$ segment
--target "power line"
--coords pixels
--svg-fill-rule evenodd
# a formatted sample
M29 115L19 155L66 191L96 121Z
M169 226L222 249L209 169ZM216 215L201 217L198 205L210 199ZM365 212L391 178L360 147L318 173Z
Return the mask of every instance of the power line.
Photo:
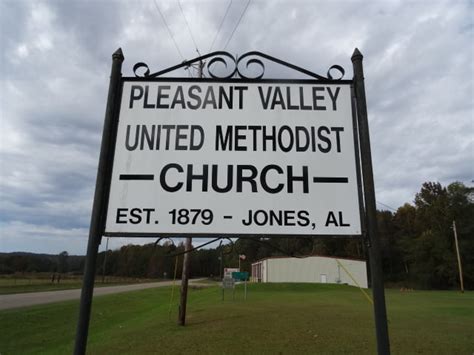
M394 208L381 202L377 201L377 203L394 211L397 212L397 209Z
M230 1L225 12L224 17L223 17L218 29L216 33L212 43L210 47L209 52L211 52L216 40L221 29L226 18L233 1L234 0L230 0Z
M224 50L226 49L233 36L241 21L247 9L248 8L251 1L252 0L248 0L248 1L239 19L230 36L225 46L224 45Z
M168 31L168 33L173 41L174 44L177 50L183 61L185 61L185 59L181 52L177 43L167 23L165 18L158 5L156 1L157 0L153 0L154 3L156 8L161 16L162 19Z
M198 54L201 55L200 53L197 45L191 30L188 22L185 15L179 0L177 0L180 10L184 19L189 33L193 42L195 47Z

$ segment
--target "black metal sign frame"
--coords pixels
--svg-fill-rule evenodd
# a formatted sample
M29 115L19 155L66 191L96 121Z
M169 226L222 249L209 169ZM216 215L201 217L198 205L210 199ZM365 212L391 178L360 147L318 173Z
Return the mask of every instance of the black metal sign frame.
M351 86L355 152L362 234L368 241L368 247L374 303L374 313L378 354L389 354L390 351L380 250L377 232L375 197L366 101L362 61L363 55L356 49L351 58L353 63L354 75L353 80L342 80L344 69L337 65L330 66L326 77L320 75L260 52L249 52L237 58L226 52L214 52L157 72L152 74L145 63L137 63L134 67L135 78L122 78L121 69L124 58L120 48L112 56L113 61L107 103L93 205L79 314L74 352L75 355L85 354L87 342L98 249L105 231L106 214L109 195L120 104L123 83L127 81L153 81L158 77L180 68L188 67L194 63L208 59L207 68L210 79L201 79L200 82L230 82L260 82L334 84ZM265 69L264 60L279 64L311 77L313 80L274 80L262 79ZM219 63L229 70L225 75L217 75L212 68ZM260 73L252 76L244 72L250 66L256 66L261 69ZM160 81L196 81L196 79L170 78L159 78ZM335 80L332 74L335 70L341 75ZM134 235L121 233L121 236L130 237ZM144 70L143 75L138 73ZM142 234L133 236L145 236Z

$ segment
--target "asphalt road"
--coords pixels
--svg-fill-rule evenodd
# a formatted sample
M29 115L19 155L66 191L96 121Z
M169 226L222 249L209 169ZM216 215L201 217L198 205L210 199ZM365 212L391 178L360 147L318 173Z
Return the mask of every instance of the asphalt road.
M50 291L43 292L25 293L18 294L0 295L0 310L31 306L70 300L79 300L81 292L81 289L74 289L70 290ZM170 281L147 283L127 285L104 287L98 287L94 288L94 297L98 296L132 291L167 286L171 286L173 282ZM203 279L190 280L190 284L199 285L199 281L202 284ZM175 286L180 287L180 280L176 280Z

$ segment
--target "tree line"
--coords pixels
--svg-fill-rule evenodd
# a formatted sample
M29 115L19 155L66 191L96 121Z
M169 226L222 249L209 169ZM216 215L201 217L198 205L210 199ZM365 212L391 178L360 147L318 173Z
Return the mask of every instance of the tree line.
M474 289L474 189L457 182L444 187L439 183L426 181L416 195L413 204L407 203L395 210L377 210L378 227L385 281L388 286L428 289L451 289L459 287L459 277L453 232L453 222L455 220L463 269L465 289ZM302 257L312 255L345 257L359 259L367 259L367 249L368 241L362 238L352 239L338 237L331 238L241 238L229 243L221 243L218 247L198 249L192 252L191 263L191 277L221 277L223 267L238 267L240 255L245 255L245 260L240 260L242 270L250 271L252 262L271 256L293 256ZM151 243L143 246L127 245L115 250L110 250L99 253L97 268L98 275L105 275L170 279L181 276L184 247L182 242L175 242L164 238L160 243ZM81 273L84 265L84 256L69 256L66 251L56 256L24 253L0 254L0 273L23 272L70 272Z

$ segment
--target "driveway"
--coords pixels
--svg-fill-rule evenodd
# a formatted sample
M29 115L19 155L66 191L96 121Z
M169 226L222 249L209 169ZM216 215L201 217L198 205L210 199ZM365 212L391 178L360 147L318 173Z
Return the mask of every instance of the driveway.
M0 295L0 310L31 306L36 305L58 302L63 301L80 299L81 289L73 289L71 290L49 291L44 292L24 293L18 294ZM174 283L171 281L164 281L162 282L146 283L126 285L105 287L94 287L94 296L98 296L119 293L146 289L160 287L170 286ZM190 285L203 286L205 285L204 280L206 279L194 279L190 281ZM175 285L176 287L180 287L180 280L176 280Z

